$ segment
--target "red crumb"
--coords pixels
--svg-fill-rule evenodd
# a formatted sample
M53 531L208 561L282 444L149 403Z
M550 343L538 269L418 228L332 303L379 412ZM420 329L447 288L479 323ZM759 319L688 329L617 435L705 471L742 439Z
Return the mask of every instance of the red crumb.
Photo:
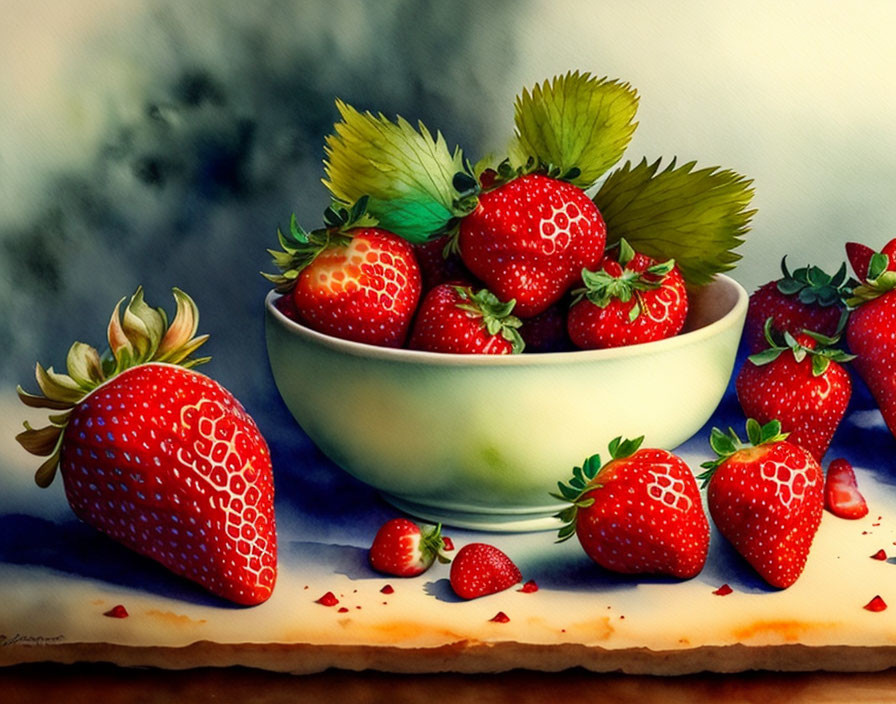
M733 589L726 583L725 583L716 590L713 591L713 594L723 596L733 593Z
M887 560L887 555L883 549L881 549L869 557L873 559L883 561Z
M442 550L447 552L454 551L455 547L451 538L443 535L442 541L443 539L443 545Z
M339 601L332 592L327 592L315 602L326 606L330 607L339 603Z
M502 623L506 623L510 621L509 617L502 611L499 611L494 617L490 619L491 622Z
M528 580L518 591L525 593L530 593L537 592L539 588L537 584L534 580Z
M129 614L125 607L120 604L115 606L111 609L102 615L113 618L127 618Z
M338 610L339 613L346 613L350 610L348 608L343 606L344 607L340 607Z
M872 527L879 527L881 524L878 522L874 523L872 523Z
M875 612L879 612L884 611L887 607L887 605L881 597L877 595L869 602L863 608L870 611Z
M390 594L394 593L394 589L391 584L385 584L387 585L383 586L380 592L384 594Z

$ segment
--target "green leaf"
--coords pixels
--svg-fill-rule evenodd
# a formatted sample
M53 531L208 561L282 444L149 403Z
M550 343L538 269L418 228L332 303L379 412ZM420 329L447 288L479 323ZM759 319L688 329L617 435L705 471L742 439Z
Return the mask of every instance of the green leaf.
M812 370L813 376L822 376L827 370L831 361L830 357L822 355L812 355Z
M741 245L755 211L748 209L753 195L752 182L735 172L714 167L695 170L695 161L677 168L674 158L665 169L660 170L660 159L649 165L645 158L635 167L630 162L611 173L595 196L594 201L606 221L609 244L624 237L635 249L659 261L674 259L688 283L699 286L708 283L716 273L732 269L741 256L733 251Z
M746 431L749 442L755 445L761 444L763 435L763 430L759 423L753 417L746 420Z
M748 360L756 366L762 366L770 363L776 360L784 350L781 348L770 348L760 352L749 356Z
M343 119L334 125L334 133L326 137L324 169L327 177L322 181L337 201L351 204L367 196L366 210L381 226L413 242L423 242L446 227L453 218L465 215L476 205L463 199L454 186L455 175L466 168L459 148L452 154L441 134L432 135L421 122L416 129L400 116L394 123L381 114L361 113L338 99L336 105Z
M513 166L522 167L532 160L548 167L561 177L582 188L589 188L614 164L621 158L637 126L634 120L638 105L638 93L627 83L594 77L588 73L571 72L534 87L531 92L526 89L516 98L515 109L516 137L510 148L510 158Z

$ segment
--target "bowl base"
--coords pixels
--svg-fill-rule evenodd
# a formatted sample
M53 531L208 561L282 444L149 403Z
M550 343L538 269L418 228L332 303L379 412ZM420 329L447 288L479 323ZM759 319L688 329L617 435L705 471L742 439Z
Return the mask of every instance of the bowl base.
M381 491L382 498L395 507L409 514L432 523L440 523L446 526L482 531L511 533L516 532L557 531L563 523L554 515L564 507L560 506L549 506L533 509L509 509L498 510L483 508L479 510L457 510L443 506L433 506L409 500Z

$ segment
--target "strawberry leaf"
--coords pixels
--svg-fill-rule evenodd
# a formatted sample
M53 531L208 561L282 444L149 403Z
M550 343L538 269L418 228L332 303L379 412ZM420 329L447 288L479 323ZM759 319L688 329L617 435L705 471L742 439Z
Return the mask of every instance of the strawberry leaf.
M716 273L732 269L741 256L733 251L741 245L755 210L748 210L753 194L750 180L734 172L713 167L695 170L695 161L676 168L676 159L660 171L660 159L649 165L645 158L636 167L629 162L610 174L595 196L594 201L606 222L609 244L624 237L638 251L658 260L673 258L689 284L698 286L708 283Z
M441 134L432 135L421 122L416 129L400 116L394 123L381 114L362 113L338 99L336 105L343 120L334 125L334 133L326 138L324 169L327 177L322 181L337 201L347 204L354 203L367 196L366 210L384 228L413 242L422 242L448 227L454 218L463 216L475 207L476 199L467 192L468 180L463 180L464 193L457 191L455 175L467 168L459 148L452 154Z
M549 172L584 189L589 188L623 155L637 126L633 120L638 106L638 94L629 84L592 76L588 73L571 72L534 87L531 92L526 89L516 98L515 109L516 138L509 149L511 164L524 168L532 162L547 168Z

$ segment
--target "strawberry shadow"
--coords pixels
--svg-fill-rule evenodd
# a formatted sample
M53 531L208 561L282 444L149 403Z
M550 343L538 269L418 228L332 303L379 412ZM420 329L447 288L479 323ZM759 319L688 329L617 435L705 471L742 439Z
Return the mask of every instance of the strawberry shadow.
M710 547L706 563L703 569L696 579L711 586L713 590L727 584L736 592L757 594L778 592L778 588L770 586L734 548L730 542L725 538L713 527L710 540Z
M461 603L467 601L456 595L450 584L449 578L442 578L440 579L426 582L423 588L425 594L434 598L439 601L447 603Z
M383 579L385 577L372 569L369 563L367 549L349 545L332 544L310 541L291 541L279 544L278 557L282 569L294 568L300 571L304 566L312 565L323 574L335 574L345 576L353 580Z
M43 568L92 580L199 605L226 608L245 608L220 598L170 571L158 563L126 548L81 521L73 520L59 523L24 514L0 514L0 563Z

